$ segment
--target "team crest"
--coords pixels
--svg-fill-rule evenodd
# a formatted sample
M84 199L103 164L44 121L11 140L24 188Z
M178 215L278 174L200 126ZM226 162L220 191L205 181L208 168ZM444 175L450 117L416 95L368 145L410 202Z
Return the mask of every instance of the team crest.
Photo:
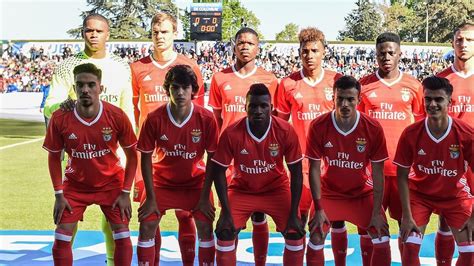
M270 143L269 150L270 154L272 157L276 157L279 153L279 144L275 143L271 144Z
M401 91L401 97L404 102L408 102L410 99L410 90L407 88L402 88Z
M102 129L103 139L103 140L107 142L111 140L112 138L112 134L113 130L109 127L105 127Z
M333 89L329 87L325 87L327 88L324 88L324 92L326 100L328 101L332 101L333 99Z
M194 143L198 143L200 141L202 133L200 129L193 129L191 132L192 138L192 142Z
M356 145L357 151L361 153L365 151L366 147L367 140L366 142L365 138L358 138L356 141Z
M449 148L450 157L453 159L455 159L459 158L460 153L459 149L460 151L459 145L452 144Z

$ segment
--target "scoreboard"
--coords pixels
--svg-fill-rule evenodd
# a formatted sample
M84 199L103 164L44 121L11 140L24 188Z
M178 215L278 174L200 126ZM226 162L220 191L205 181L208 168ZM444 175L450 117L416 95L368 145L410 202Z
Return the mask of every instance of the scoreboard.
M222 3L192 3L191 6L191 11L190 20L191 40L197 40L220 41L222 38Z

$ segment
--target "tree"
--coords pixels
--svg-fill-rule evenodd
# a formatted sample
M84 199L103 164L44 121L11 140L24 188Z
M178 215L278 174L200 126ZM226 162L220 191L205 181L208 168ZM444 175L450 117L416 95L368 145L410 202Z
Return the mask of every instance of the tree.
M384 6L382 9L384 16L383 30L390 32L398 33L402 41L411 42L417 36L415 31L413 30L416 25L420 24L420 18L416 14L416 12L412 9L399 3L395 3L388 7Z
M88 1L88 5L92 8L89 10L81 13L81 17L84 18L91 13L98 13L109 19L110 23L110 37L113 39L131 39L150 38L150 24L152 16L159 11L164 11L176 16L178 8L169 0L149 0L141 1L127 0L119 1L97 0L95 1ZM81 36L82 25L78 27L70 30L67 32L73 37L80 38Z
M374 40L381 31L382 17L375 5L368 0L359 0L356 4L357 8L353 10L350 14L345 17L346 26L344 30L339 31L338 39L343 40L352 39L358 41Z
M298 41L298 25L294 23L290 23L286 25L285 25L284 29L280 32L276 34L275 39L278 41Z
M259 31L260 20L257 18L253 12L248 10L243 6L241 4L239 0L223 0L222 29L222 40L228 40L232 39L237 31L244 26L251 27L259 33L260 39L264 38Z

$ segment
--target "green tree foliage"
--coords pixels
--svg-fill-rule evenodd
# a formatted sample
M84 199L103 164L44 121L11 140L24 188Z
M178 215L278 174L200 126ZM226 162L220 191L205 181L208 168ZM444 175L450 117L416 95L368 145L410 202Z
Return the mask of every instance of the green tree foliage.
M276 34L275 39L278 41L298 41L298 25L294 23L290 23L286 25L285 25L284 29L280 32Z
M260 21L253 12L249 10L242 6L239 0L224 0L223 3L222 26L222 39L223 41L232 39L237 31L241 28L245 26L252 28L259 33L260 39L264 39L258 28L260 24Z
M146 0L140 1L130 0L118 1L97 0L93 1L88 1L88 5L92 8L81 13L82 19L91 13L98 13L109 19L111 27L110 32L111 39L133 39L150 38L150 24L152 16L159 11L167 12L176 16L177 14L177 7L169 0ZM68 32L72 37L79 38L81 37L82 24L78 27L70 30Z
M420 24L420 18L417 16L415 11L407 6L405 6L400 3L395 3L388 7L382 5L382 9L384 16L384 20L383 27L384 31L394 32L399 34L402 41L412 42L417 36L416 32L413 29Z
M351 39L357 41L361 41L374 40L377 36L382 30L382 17L379 10L371 1L367 0L358 0L357 4L356 2L357 7L348 14L345 18L346 26L344 30L339 31L338 40L347 40Z

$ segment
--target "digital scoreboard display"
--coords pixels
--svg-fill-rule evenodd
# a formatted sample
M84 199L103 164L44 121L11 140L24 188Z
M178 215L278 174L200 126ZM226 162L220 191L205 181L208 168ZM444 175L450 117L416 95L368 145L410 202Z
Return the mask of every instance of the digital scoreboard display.
M191 35L191 40L195 40L220 41L222 38L222 3L191 3L190 27Z

